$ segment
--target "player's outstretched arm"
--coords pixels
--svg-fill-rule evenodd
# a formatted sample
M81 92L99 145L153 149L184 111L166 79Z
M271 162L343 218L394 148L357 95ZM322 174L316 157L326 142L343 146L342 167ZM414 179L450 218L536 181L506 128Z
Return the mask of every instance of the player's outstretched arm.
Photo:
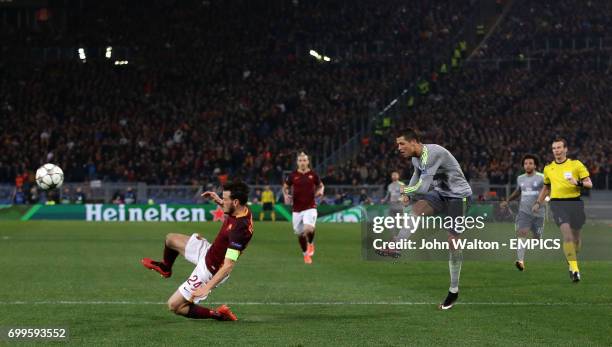
M537 200L534 204L532 208L532 210L534 213L539 211L541 205L545 200L546 196L548 196L550 192L550 185L545 184L540 192L540 193Z
M291 196L289 192L289 186L285 183L284 182L282 190L285 204L289 205L290 203L291 205Z
M500 203L500 207L502 208L506 208L508 206L508 202L518 199L518 198L521 194L521 190L517 187L517 189L506 199Z
M223 200L219 197L217 193L211 191L207 191L201 194L201 196L205 198L207 198L213 200L216 204L221 205L223 204Z
M404 188L404 194L409 195L420 194L424 194L428 192L430 187L433 182L434 176L437 171L440 164L439 162L435 162L431 167L427 169L427 174L417 175L418 178L415 184L412 183L415 178L416 170L411 181L410 185Z
M593 188L593 184L590 178L591 177L587 177L581 180L582 184L583 187L588 189L592 189Z
M225 278L231 273L235 264L235 260L225 258L223 263L221 267L215 275L205 285L198 288L193 292L192 297L192 301L196 298L206 298L213 289Z
M324 195L324 184L321 182L320 182L315 193L315 197L320 197Z

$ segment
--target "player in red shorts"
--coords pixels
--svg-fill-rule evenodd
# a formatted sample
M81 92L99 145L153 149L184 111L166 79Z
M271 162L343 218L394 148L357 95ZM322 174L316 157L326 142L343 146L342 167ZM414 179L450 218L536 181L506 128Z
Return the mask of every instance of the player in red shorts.
M293 208L292 221L294 231L298 238L299 243L303 253L305 264L311 264L313 256L315 252L314 241L317 213L315 199L317 197L323 196L324 186L319 177L315 172L310 169L308 156L302 151L297 158L297 170L293 171L286 179L283 186L283 192L286 204L292 204ZM293 189L292 195L288 190L292 187Z
M220 230L212 244L198 234L188 235L171 233L166 236L163 258L161 263L145 257L141 261L145 267L156 271L166 278L172 276L172 266L179 253L196 266L189 278L177 289L167 302L169 309L176 314L195 319L237 320L236 316L225 304L213 310L196 304L201 301L205 300L213 289L227 280L238 258L247 246L253 233L252 215L247 206L249 187L244 182L235 182L223 186L223 199L213 192L206 192L201 195L210 198L223 208L225 214L225 218Z

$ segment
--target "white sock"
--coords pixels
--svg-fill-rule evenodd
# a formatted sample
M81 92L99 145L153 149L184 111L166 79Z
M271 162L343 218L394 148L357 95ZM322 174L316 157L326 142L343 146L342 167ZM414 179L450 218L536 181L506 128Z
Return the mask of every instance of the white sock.
M457 293L459 290L458 285L459 287L459 281L462 263L463 256L462 254L462 250L449 250L449 262L450 282L450 286L449 291L452 293Z
M523 244L526 240L526 238L524 237L519 237L519 243L517 249L517 260L521 262L523 262L524 261L525 251L526 250Z

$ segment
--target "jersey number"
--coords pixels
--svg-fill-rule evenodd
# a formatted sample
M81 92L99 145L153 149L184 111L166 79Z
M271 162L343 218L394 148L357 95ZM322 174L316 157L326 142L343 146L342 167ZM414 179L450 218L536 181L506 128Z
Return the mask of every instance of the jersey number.
M202 281L198 281L198 276L196 275L194 275L187 280L187 284L193 287L193 288L197 288L202 285Z

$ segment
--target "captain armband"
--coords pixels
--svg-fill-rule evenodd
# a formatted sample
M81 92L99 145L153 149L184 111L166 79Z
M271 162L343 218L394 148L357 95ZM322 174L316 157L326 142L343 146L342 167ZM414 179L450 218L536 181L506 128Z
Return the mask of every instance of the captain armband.
M225 258L235 261L239 258L241 252L237 250L230 248L228 248L226 252Z

